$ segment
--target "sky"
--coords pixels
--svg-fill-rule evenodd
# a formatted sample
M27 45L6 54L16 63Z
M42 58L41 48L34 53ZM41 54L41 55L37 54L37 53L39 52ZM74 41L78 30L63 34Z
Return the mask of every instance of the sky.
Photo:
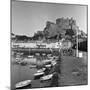
M69 17L68 18L74 17L72 18L76 20L76 23L80 30L83 30L86 34L87 32L87 6L79 5L73 5L63 4L57 3L59 4L53 3L44 3L38 2L22 1L14 1L16 0L12 1L12 13L11 11L12 16L11 21L12 19L12 31L14 34L21 35L33 36L35 32L39 31L38 30L42 31L45 28L46 24L47 21L56 22L56 19L59 18L63 17L65 18Z

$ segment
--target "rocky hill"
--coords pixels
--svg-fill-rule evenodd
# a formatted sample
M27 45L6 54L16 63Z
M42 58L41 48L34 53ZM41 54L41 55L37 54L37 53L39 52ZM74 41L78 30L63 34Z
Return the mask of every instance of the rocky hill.
M38 34L39 38L41 36L41 32L43 36L43 37L47 39L55 39L68 38L66 37L72 38L72 37L77 35L77 30L79 33L79 35L85 36L85 33L83 31L79 30L78 26L76 25L76 21L72 18L68 19L70 18L60 18L56 19L56 20L55 24L54 22L47 21L46 23L46 26L43 31L41 31L40 36L39 35L39 33L37 33L36 32L36 36Z
M83 38L88 36L83 32L84 31L79 30L78 26L76 25L76 21L72 18L58 18L57 17L56 22L52 22L48 21L47 20L46 25L43 30L44 31L40 31L34 32L36 33L32 36L34 37L28 37L25 35L16 35L12 34L12 37L16 38L16 40L27 40L25 41L30 40L44 40L42 39L48 40L46 39L52 40L52 39L56 40L60 39L59 40L63 38L68 39L72 41L73 37L74 37L75 40L77 36L77 30L78 32L78 37L80 38L84 37Z

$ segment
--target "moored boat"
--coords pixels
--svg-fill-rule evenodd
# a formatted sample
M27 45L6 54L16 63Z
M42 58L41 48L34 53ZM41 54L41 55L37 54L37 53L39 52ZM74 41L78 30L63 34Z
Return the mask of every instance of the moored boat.
M34 79L40 79L40 76L41 78L44 74L44 72L38 72L40 73L35 73L34 75Z
M51 61L53 60L44 60L43 63L43 64L47 65L45 64L51 64Z
M50 64L45 65L46 68L49 68L53 66Z
M36 65L31 65L29 66L32 70L32 68L36 68Z
M40 78L41 81L45 81L53 79L52 78L53 74L49 74L49 75L44 76Z
M43 68L36 71L39 72L37 73L45 71L46 68Z
M22 87L22 89L27 86L29 85L30 87L31 85L32 80L26 80L24 81L23 81L16 83L15 88L17 89L21 89Z
M29 55L28 58L33 58L34 56L33 55Z
M56 65L56 61L52 61L51 63L53 66Z

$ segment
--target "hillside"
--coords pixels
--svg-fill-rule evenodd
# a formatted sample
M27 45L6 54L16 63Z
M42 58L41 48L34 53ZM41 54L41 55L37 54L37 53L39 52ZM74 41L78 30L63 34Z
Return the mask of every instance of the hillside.
M76 21L72 18L58 18L57 17L56 22L52 22L48 21L47 20L46 25L42 31L38 31L34 33L33 37L31 37L24 35L16 35L12 33L11 37L17 41L21 40L21 41L36 40L48 40L46 39L53 40L59 40L63 38L73 41L71 40L76 39L77 33L78 30L78 34L79 38L87 38L87 36L83 31L79 30L79 28L76 23Z

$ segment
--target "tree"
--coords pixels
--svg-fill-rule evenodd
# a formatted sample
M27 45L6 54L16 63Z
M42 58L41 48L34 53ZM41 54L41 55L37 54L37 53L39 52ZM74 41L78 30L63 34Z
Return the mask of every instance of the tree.
M74 34L75 35L73 30L71 29L67 29L65 35L69 35L71 38Z

